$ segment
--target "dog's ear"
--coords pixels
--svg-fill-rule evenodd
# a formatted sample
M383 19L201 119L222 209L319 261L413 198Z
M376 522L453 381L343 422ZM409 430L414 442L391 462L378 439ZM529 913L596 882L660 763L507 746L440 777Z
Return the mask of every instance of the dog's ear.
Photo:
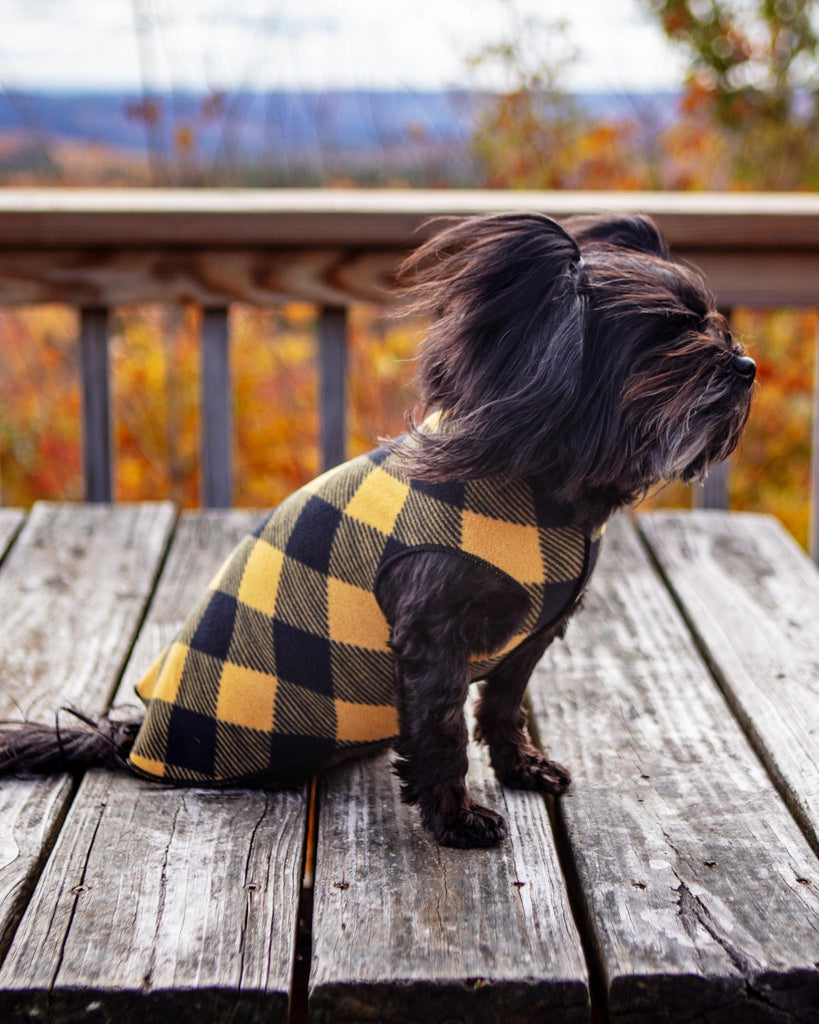
M531 471L533 450L555 442L554 430L570 416L580 385L586 305L580 250L571 235L555 221L538 214L507 214L463 219L428 240L401 267L398 279L413 302L410 309L434 319L419 355L418 379L425 408L442 410L440 432L415 434L408 470L422 479L473 478L494 475L519 476Z
M669 259L669 251L667 242L653 220L643 215L599 215L595 216L575 216L564 221L565 228L575 239L581 250L588 245L612 245L624 249L656 256L662 259Z

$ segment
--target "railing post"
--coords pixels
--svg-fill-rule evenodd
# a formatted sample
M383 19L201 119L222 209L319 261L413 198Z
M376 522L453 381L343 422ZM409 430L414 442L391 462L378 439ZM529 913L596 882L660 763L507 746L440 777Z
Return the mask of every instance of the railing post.
M320 427L322 468L326 470L344 461L346 457L347 312L345 307L322 307L319 320Z
M113 495L113 469L108 342L108 310L105 306L80 309L80 357L83 412L83 449L84 495L86 501L111 502Z
M809 550L814 561L819 565L819 319L818 317L814 345L813 411L811 457L810 521L809 532Z
M693 497L693 503L696 508L713 509L719 509L724 510L728 508L728 492L729 462L727 461L712 468L703 486L694 488ZM722 309L721 312L731 324L731 309Z
M724 462L712 468L703 485L694 487L694 504L696 508L707 509L728 509L728 478L729 472L728 463Z
M231 392L229 355L228 309L224 306L204 308L201 332L201 413L200 418L202 473L201 492L203 507L230 507L232 503L232 472L231 459L232 437Z

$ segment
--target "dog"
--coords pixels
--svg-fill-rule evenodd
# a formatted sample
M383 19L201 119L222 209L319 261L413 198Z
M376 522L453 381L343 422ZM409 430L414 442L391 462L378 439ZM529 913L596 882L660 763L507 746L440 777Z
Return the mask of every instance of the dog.
M136 688L148 708L143 721L81 718L85 727L57 730L30 723L7 724L0 735L0 771L29 773L97 764L125 766L142 777L184 785L289 785L334 762L393 744L403 800L416 805L423 823L441 845L463 848L492 846L508 834L501 815L472 801L466 786L467 744L464 704L470 682L482 680L475 727L501 784L558 795L570 784L569 771L537 750L530 741L522 702L530 674L551 642L564 634L594 567L606 522L615 510L635 503L662 479L698 480L736 448L749 413L756 366L734 339L697 269L673 261L655 223L641 216L583 216L559 223L543 215L513 213L458 219L425 242L403 263L398 280L410 310L431 322L418 359L418 387L426 418L409 422L407 434L324 474L285 501L230 555L182 629Z

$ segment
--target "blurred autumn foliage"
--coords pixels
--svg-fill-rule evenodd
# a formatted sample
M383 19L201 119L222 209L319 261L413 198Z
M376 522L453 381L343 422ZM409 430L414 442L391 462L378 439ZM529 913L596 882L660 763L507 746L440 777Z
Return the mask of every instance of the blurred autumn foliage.
M168 497L186 506L198 505L199 312L198 308L156 305L117 309L110 326L116 452L116 499L124 501ZM276 309L234 304L230 315L232 383L233 387L235 504L265 507L274 505L319 471L317 385L315 366L316 308L293 302ZM27 505L37 498L82 498L77 314L59 305L0 310L0 482L3 505ZM348 409L348 447L351 455L370 450L380 434L402 432L404 410L411 405L411 360L418 340L412 325L398 325L377 307L358 305L352 308L349 325L350 391Z
M687 52L691 64L685 87L683 126L695 123L707 123L709 139L717 140L720 168L730 188L815 189L819 186L819 40L816 0L757 0L751 3L734 0L643 0L658 18L668 38Z
M561 24L520 18L508 3L510 34L472 59L474 75L499 74L504 87L482 92L472 143L475 186L500 188L677 189L815 189L819 184L819 81L816 37L809 0L641 0L672 42L687 52L690 70L673 110L662 117L635 105L625 116L593 116L560 86L574 55ZM119 308L112 314L112 359L117 457L116 496L121 500L168 497L190 507L198 502L199 312L194 307ZM238 505L270 506L318 471L315 349L317 309L301 303L273 309L236 305L231 309L231 370L233 379L235 500ZM82 497L76 313L63 306L0 310L0 495L4 504L27 504L37 497ZM758 386L754 412L730 481L733 505L778 514L802 544L806 542L816 311L733 311L734 331L758 361ZM399 432L412 397L410 382L418 325L395 322L375 307L355 306L350 313L349 452L369 449L380 435ZM218 168L200 179L196 132L230 113L231 97L214 93L193 118L168 127L151 96L125 112L144 126L148 140L162 129L173 145L151 147L153 180L219 185ZM683 488L666 488L653 500L663 503L691 500ZM390 180L397 185L440 184L437 171L426 180ZM132 183L145 184L146 167L140 166ZM340 184L331 174L323 184Z

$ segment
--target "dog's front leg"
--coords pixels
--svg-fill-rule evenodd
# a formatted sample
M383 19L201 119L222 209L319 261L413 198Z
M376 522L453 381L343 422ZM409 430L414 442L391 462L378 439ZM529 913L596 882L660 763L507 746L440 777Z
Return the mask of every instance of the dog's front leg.
M408 555L390 567L379 589L381 602L392 628L390 645L395 655L395 676L400 735L395 747L399 755L395 768L403 783L402 795L407 802L417 803L423 822L441 844L463 848L490 846L506 836L506 826L501 815L474 802L467 791L467 730L464 715L464 704L470 679L469 656L475 652L497 648L511 635L525 613L527 601L512 585L482 567L450 554L431 552Z
M548 759L533 746L527 727L527 717L522 701L531 674L546 649L556 636L562 636L565 629L565 621L557 627L532 637L513 650L487 678L483 685L477 711L476 739L488 744L492 766L499 781L506 786L556 794L563 793L570 781L570 773L565 767Z
M402 799L418 805L423 824L430 829L439 843L460 848L490 846L506 836L506 825L501 815L474 802L469 795L465 780L467 769L467 730L463 709L468 683L466 661L445 650L419 650L417 635L408 645L415 649L402 655L408 638L403 634L396 644L396 677L401 732L396 747L395 769L402 781Z

